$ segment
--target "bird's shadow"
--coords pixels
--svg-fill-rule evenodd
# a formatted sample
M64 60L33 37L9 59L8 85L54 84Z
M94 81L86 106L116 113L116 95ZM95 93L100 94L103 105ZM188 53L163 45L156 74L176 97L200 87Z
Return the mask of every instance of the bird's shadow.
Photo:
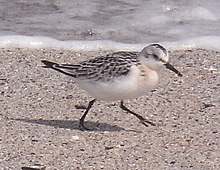
M21 118L15 119L11 118L10 120L23 122L37 124L49 126L52 126L56 128L60 128L69 129L73 130L73 129L77 130L81 130L79 126L79 121L77 120L53 120L35 119L19 119ZM120 131L125 130L125 129L120 127L116 125L112 125L105 123L99 123L91 121L86 121L85 124L85 126L92 130L89 131L111 131L109 132Z

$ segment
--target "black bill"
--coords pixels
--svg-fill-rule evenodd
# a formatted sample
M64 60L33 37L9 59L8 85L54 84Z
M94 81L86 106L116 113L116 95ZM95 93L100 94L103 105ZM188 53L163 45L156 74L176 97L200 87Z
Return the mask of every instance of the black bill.
M165 63L167 64L163 64L165 65L167 69L169 69L174 72L179 76L182 77L182 74L177 70L169 63Z

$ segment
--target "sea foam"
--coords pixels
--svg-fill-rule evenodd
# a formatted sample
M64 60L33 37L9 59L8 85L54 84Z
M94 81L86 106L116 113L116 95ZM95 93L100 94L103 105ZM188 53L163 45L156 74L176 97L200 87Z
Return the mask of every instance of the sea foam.
M145 46L151 43L155 43L156 42L142 43L132 44L116 42L109 40L84 41L62 41L54 39L49 37L39 36L29 36L13 35L10 35L6 36L0 36L0 47L3 48L29 48L33 49L40 48L61 49L65 50L84 51L110 50L118 50L135 51L139 51ZM184 49L201 48L210 49L220 51L220 37L218 36L202 36L204 37L191 38L183 40L170 42L166 41L167 42L158 42L156 43L160 43L170 50L179 50Z

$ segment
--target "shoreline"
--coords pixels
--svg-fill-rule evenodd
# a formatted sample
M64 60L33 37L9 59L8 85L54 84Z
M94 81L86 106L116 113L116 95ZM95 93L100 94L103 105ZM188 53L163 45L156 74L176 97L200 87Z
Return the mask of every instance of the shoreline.
M21 48L25 49L26 48L35 50L40 48L45 49L61 50L82 51L112 51L110 50L119 51L123 50L130 51L140 51L143 47L152 43L160 43L164 46L169 50L183 50L201 48L209 50L215 50L220 51L220 36L203 36L191 38L187 38L182 40L174 41L151 42L141 43L134 43L136 44L128 43L124 43L111 40L94 40L88 41L74 40L70 40L64 41L45 36L33 36L13 35L0 35L0 48Z

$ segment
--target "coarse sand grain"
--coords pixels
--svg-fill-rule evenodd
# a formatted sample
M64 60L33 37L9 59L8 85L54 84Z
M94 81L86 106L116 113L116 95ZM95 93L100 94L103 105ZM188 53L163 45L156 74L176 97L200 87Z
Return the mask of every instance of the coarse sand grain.
M77 63L92 57L108 53L108 51L88 52L77 52L61 50L41 49L8 49L0 49L0 166L0 170L17 170L30 168L52 170L73 170L77 169L81 170L104 169L109 170L113 169L126 170L174 170L178 169L207 170L220 169L220 53L216 51L201 49L184 50L171 52L170 61L184 76L179 78L172 72L168 70L162 73L160 82L156 89L145 96L132 100L126 100L124 105L158 125L146 127L139 123L137 118L121 110L118 102L97 102L89 113L85 124L94 131L80 131L78 124L86 106L91 98L77 86L71 78L49 69L42 68L40 60L45 59L62 63Z

